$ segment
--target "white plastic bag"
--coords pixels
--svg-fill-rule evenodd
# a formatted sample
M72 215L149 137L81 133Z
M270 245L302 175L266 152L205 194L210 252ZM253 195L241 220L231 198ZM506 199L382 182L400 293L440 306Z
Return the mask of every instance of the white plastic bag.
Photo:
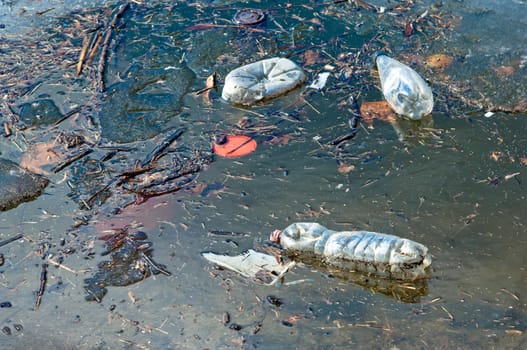
M294 262L285 265L278 262L276 257L249 249L248 251L240 255L232 256L208 252L201 254L205 259L225 268L236 272L245 277L250 278L257 282L264 283L270 285L274 285L288 270L294 266Z

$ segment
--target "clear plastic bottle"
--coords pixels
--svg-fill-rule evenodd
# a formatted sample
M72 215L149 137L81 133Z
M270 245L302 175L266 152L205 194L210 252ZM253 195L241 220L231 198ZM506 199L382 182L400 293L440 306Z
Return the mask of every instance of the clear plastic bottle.
M279 242L283 248L297 256L304 256L319 259L328 264L337 267L395 279L408 280L414 280L428 278L432 259L427 247L417 242L387 234L365 231L333 231L317 223L304 222L300 223L293 223L282 231L278 230L274 231L270 241Z
M434 102L431 88L427 84L421 76L413 69L385 55L380 55L375 59L380 77L383 95L395 112L399 114L415 120L418 120L432 112Z

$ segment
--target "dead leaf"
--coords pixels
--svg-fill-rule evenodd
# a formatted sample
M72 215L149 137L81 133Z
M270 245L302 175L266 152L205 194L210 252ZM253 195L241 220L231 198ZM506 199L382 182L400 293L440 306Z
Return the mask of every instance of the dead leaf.
M277 136L273 136L273 138L268 142L269 144L278 145L284 145L288 144L291 139L292 139L292 135L290 134L284 134L286 135Z
M311 50L306 50L303 55L303 60L305 65L311 65L322 62L322 60L319 53L317 51Z
M499 151L492 151L490 155L490 159L497 162L498 161L500 161L503 156L503 153Z
M299 315L293 315L288 317L283 320L283 322L294 323L305 318L305 316L301 314L297 314Z
M200 95L203 94L203 101L207 104L211 104L210 95L210 90L215 89L213 90L217 90L217 73L215 72L209 76L206 80L206 84L205 88L202 89L197 92L196 91L196 95Z
M193 194L199 194L203 192L203 191L207 186L207 184L203 183L198 183L200 184L195 184L195 185L188 188L185 190Z
M410 37L413 33L413 23L411 22L407 22L405 26L404 33L406 37Z
M428 56L425 61L426 65L433 69L443 69L447 67L452 63L453 59L450 57L444 54L433 54L435 55Z
M137 299L132 291L128 291L128 296L132 303L135 304L137 301Z
M319 27L323 27L323 25L321 21L319 21L321 20L317 18L313 18L309 20L309 22Z
M377 119L385 122L394 123L396 122L396 116L395 112L391 109L390 105L385 101L375 101L371 102L363 102L360 107L360 111L362 119L368 124L368 128L373 129L373 120Z
M501 77L506 77L511 75L515 72L515 68L511 66L502 66L498 67L492 67L491 69L495 72L498 77L503 78Z
M420 56L421 55L410 53L404 53L400 55L401 61L408 65L412 66L415 65L419 66L424 64L425 60L424 57Z
M339 162L338 165L337 171L341 174L346 174L354 170L356 166L347 164L344 162Z
M527 100L523 99L519 101L519 102L512 106L512 107L511 111L514 112L519 113L523 113L527 111Z
M206 88L210 89L214 88L215 90L217 87L217 73L215 72L209 76L206 81Z
M251 128L249 127L253 126L253 124L250 118L246 116L244 116L238 120L236 124L237 127L241 129Z

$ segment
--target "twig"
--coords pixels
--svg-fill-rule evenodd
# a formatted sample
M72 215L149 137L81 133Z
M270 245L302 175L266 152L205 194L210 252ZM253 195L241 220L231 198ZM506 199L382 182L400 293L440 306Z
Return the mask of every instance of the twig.
M1 241L0 242L0 247L1 247L17 240L23 237L24 235L21 233L18 234L14 236Z
M162 141L161 144L156 147L152 152L148 154L141 164L143 168L151 162L159 158L160 154L171 144L178 138L182 135L185 130L184 128L179 128L171 134Z
M97 51L97 50L102 42L103 38L101 34L98 32L94 35L96 35L95 39L94 39L91 47L88 54L85 65L88 66L90 65Z
M3 122L4 130L4 135L7 137L9 137L12 133L7 122L5 121Z
M52 265L57 266L55 267L61 268L67 271L72 273L77 274L80 272L85 272L90 271L90 269L86 269L78 271L76 270L74 270L64 265L63 264L51 259L52 258L48 258L46 261Z
M88 50L91 39L93 37L93 33L92 35L86 35L84 39L83 40L83 44L77 65L77 69L76 71L78 77L82 72L84 60L86 56L86 54Z
M308 99L303 98L303 101L310 107L318 114L321 114L321 112L316 108L308 101L306 100Z
M332 141L328 143L329 145L336 146L345 141L354 138L358 130L358 128L360 117L354 116L349 121L351 132L345 135L339 137Z
M240 232L226 231L216 230L212 230L207 233L211 235L224 236L242 236L246 237L250 236L246 233Z
M282 279L285 274L292 268L296 265L296 261L292 261L278 274L273 281L268 284L270 286L271 286L275 285L278 281Z
M40 279L40 286L37 294L37 298L35 304L35 310L38 310L41 303L42 297L45 291L45 289L47 281L47 270L48 264L44 263L43 262L42 267Z
M69 158L55 166L55 167L50 170L55 173L56 173L60 171L69 165L78 160L82 158L93 151L93 149L83 149L71 155Z
M501 288L500 290L508 294L516 300L516 301L520 301L519 297L515 294L504 288Z
M99 61L98 70L98 80L97 78L98 85L98 89L101 93L105 91L104 76L106 61L107 54L113 30L117 25L118 20L120 19L126 10L130 7L130 3L128 2L120 7L118 12L115 15L107 30L102 49Z
M37 10L36 15L40 15L39 16L51 11L55 10L55 7L52 7L44 10L38 11Z
M455 320L454 319L453 315L442 305L440 305L441 309L446 313L451 321Z
M167 271L160 267L155 263L145 254L141 252L141 255L145 262L152 268L167 276L171 276L171 272Z
M12 110L10 106L5 102L2 104L5 111L4 111L3 115L4 123L3 122L5 136L7 137L11 135L12 133L11 128L16 122L19 118Z
M247 144L254 141L253 140L252 138L251 138L249 138L241 144L236 147L228 152L227 151L227 155L229 155L237 151L243 147Z
M54 123L54 126L56 126L58 125L73 115L78 113L80 112L82 108L80 107L78 107L73 109L67 113L61 118Z

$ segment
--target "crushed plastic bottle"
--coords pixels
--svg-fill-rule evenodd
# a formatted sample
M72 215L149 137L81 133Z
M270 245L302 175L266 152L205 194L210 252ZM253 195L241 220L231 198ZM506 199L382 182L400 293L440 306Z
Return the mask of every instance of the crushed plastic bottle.
M272 233L271 240L279 242L282 247L293 254L310 258L314 257L324 263L341 268L384 277L402 280L415 280L429 277L428 270L432 260L427 248L423 245L414 241L387 234L365 231L343 231L339 232L328 229L317 223L293 223L282 231L277 230Z
M431 88L427 84L421 76L413 69L385 55L380 55L375 59L380 77L383 95L395 112L399 114L415 120L418 120L432 112L434 102Z
M292 61L286 58L274 57L251 63L233 70L226 75L224 86L222 92L222 98L227 101L234 104L249 105L256 103L265 99L270 99L281 95L293 89L304 82L307 77L300 67Z

